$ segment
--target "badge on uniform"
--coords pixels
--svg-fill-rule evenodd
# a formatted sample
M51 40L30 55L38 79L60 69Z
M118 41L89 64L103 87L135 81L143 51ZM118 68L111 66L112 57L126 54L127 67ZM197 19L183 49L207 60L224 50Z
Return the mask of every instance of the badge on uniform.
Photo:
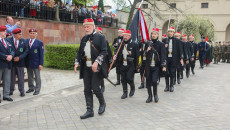
M34 51L34 53L37 53L38 52L36 48Z
M23 52L23 48L20 48L20 52Z

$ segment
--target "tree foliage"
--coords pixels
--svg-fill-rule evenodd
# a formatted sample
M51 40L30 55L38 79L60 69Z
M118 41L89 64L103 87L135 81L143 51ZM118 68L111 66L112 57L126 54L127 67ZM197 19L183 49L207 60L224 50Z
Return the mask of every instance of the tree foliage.
M98 10L101 6L101 11L104 12L104 4L103 0L99 0L98 5Z
M203 36L208 36L209 40L213 40L212 41L215 39L214 34L214 27L209 18L200 16L198 15L194 15L190 14L183 17L180 21L176 21L173 26L178 27L177 31L179 31L184 34L189 35L194 35L195 39L196 42L200 41L200 37Z

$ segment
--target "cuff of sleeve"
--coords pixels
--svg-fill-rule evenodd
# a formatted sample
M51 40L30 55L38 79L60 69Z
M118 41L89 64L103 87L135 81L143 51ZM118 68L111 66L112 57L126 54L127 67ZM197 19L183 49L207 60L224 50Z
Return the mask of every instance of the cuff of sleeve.
M100 57L99 55L95 61L98 62L99 65L101 65L103 61L104 56L102 54Z
M77 59L75 59L75 64L74 62L75 66L77 64L78 66L79 63Z

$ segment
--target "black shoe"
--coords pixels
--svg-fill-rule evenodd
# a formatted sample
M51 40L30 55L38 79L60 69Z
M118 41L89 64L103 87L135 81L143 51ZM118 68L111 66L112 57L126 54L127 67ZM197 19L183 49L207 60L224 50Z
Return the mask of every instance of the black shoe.
M9 95L13 95L13 91L12 93L11 91Z
M26 93L30 93L35 91L30 89L27 91L26 92Z
M105 112L106 104L106 103L103 104L99 106L98 114L100 115L104 113Z
M143 89L144 87L144 83L140 83L142 84L137 88L139 89Z
M134 94L135 90L131 90L129 94L129 97L132 97Z
M193 71L192 69L192 74L195 75L194 69Z
M189 79L189 75L190 75L188 71L186 74L187 79L188 77Z
M152 96L148 96L147 101L146 99L146 103L148 103L152 102Z
M123 99L127 98L127 92L124 92L122 96L121 95L121 99Z
M85 119L90 117L94 117L94 112L93 111L91 112L92 111L87 111L84 115L80 116L81 119Z
M159 100L157 93L156 95L155 93L154 98L155 103L157 103Z
M165 92L169 91L169 87L167 85L165 89L164 88L164 92Z
M4 97L3 96L3 100L12 101L13 101L13 99L9 97L8 98Z
M181 82L181 81L178 77L177 82L179 85Z
M20 93L20 96L23 97L25 96L25 93Z
M39 93L39 91L36 91L32 94L34 95L38 95Z
M173 92L174 90L174 86L172 84L170 87L170 92Z

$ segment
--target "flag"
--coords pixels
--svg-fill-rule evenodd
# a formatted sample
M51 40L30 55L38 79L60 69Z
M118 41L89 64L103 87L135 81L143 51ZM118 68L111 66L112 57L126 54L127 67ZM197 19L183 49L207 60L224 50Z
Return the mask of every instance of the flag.
M206 40L208 43L208 36L206 36Z
M140 10L139 13L139 18L140 30L142 38L142 42L147 41L145 40L149 40L149 34L147 26L144 18L143 14L140 8L137 8Z
M96 5L92 7L94 8L92 9L95 9L99 6Z
M131 31L131 37L132 41L138 42L139 38L138 40L138 35L139 21L139 10L137 10L136 14L134 16L128 29L129 30Z

